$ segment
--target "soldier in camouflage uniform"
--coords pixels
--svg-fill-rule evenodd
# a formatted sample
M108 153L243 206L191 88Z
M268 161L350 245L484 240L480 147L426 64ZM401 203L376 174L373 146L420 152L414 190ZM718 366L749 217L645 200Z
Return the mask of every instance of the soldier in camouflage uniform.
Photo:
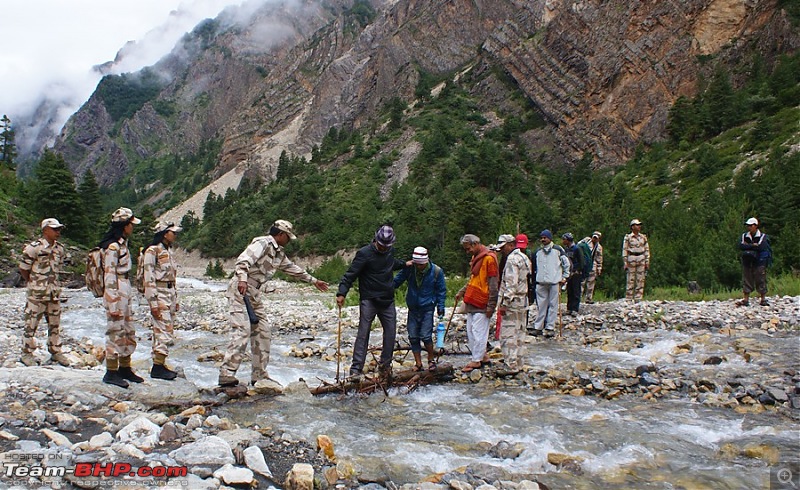
M626 294L626 299L636 302L642 300L645 283L646 275L650 265L650 252L648 240L646 235L640 233L642 223L637 219L633 219L630 223L631 233L625 235L623 243L623 266L627 273Z
M131 306L133 295L129 275L132 261L127 238L132 234L134 225L141 222L130 209L122 207L116 210L112 215L111 226L101 241L100 246L103 250L104 276L104 292L103 301L107 314L106 349L106 371L102 382L128 388L128 381L140 383L144 380L131 370L131 357L137 346Z
M328 284L315 278L287 258L283 248L291 239L296 239L291 222L277 219L271 227L268 236L256 237L237 259L234 275L231 280L226 294L229 301L231 332L232 336L219 371L218 385L223 386L234 386L239 384L235 374L241 364L249 341L251 348L252 369L251 384L268 377L266 368L269 361L271 333L263 301L261 288L272 276L277 269L296 279L310 283L323 292L328 290ZM258 323L251 324L244 300L245 294L249 299Z
M24 314L25 324L22 346L21 362L28 366L38 365L38 362L33 354L36 348L35 332L43 315L48 324L48 349L51 355L51 362L56 362L64 366L69 366L69 361L61 351L60 324L61 307L60 302L61 284L58 276L62 271L65 254L64 246L57 241L64 225L54 218L47 218L41 222L42 238L31 243L24 248L19 268L20 274L27 282L27 300Z
M599 231L594 231L590 239L590 243L592 262L592 269L590 274L584 282L584 292L585 302L588 304L594 304L593 297L597 279L602 274L603 260L603 247L600 243L603 234Z
M166 366L166 359L169 353L168 347L174 342L174 325L176 321L176 314L179 307L176 288L177 267L172 254L171 246L182 228L171 223L158 223L155 227L155 235L152 244L148 246L144 252L143 266L144 278L144 295L148 303L153 320L153 341L152 345L153 365L150 374L151 378L173 380L177 377L177 373Z
M498 294L498 302L497 313L502 319L500 335L501 347L504 357L506 369L497 371L499 375L515 375L520 371L525 353L524 348L528 301L527 295L528 283L527 279L532 270L532 265L524 250L527 245L527 237L519 234L516 238L510 235L499 235L498 244L503 254L507 257Z

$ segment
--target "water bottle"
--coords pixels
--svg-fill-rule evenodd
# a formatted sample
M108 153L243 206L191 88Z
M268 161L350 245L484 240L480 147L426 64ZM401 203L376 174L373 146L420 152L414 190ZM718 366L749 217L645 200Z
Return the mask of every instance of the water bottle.
M437 349L444 349L445 326L443 321L439 321L437 325L436 332L437 335L436 346Z

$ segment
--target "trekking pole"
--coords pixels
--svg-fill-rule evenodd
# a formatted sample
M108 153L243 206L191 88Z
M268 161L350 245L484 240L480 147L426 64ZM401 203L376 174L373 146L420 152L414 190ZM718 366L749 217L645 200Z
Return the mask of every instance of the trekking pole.
M446 341L447 335L454 315L458 305L458 300L456 300L452 311L447 323L444 335L444 341ZM437 364L439 359L444 352L444 347L442 347L437 354L436 359Z
M341 336L342 326L341 311L341 307L339 304L338 309L338 320L337 343L337 361L336 382L339 383L340 381L340 375L341 353L340 347L341 345Z
M561 300L560 302L561 294L561 287L559 284L558 291L558 311L559 331L558 338L560 339L562 338L563 330L563 325L561 309Z

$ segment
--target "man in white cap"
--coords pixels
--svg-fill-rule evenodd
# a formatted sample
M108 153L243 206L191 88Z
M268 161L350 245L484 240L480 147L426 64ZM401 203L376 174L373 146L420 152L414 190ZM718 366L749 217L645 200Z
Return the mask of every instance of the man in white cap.
M316 278L287 258L283 247L291 241L297 238L293 231L293 224L281 219L275 221L270 228L268 236L255 237L237 259L234 272L226 293L230 307L231 339L219 370L218 385L223 386L236 386L239 382L235 375L242 362L248 343L251 347L251 360L252 364L251 385L255 385L258 381L269 378L267 371L271 346L271 332L262 295L262 287L276 270L280 270L292 278L312 284L320 291L328 291L328 284ZM246 301L250 303L255 318L250 318Z
M166 359L169 353L169 346L174 343L174 327L177 319L176 314L179 308L176 286L177 268L171 248L182 228L172 223L159 222L154 226L155 233L152 243L145 248L142 254L143 262L137 265L143 268L143 278L144 296L148 303L152 318L153 339L152 346L153 365L150 374L151 378L173 380L177 377L177 372L167 368Z
M504 234L499 237L498 242L501 251L506 257L498 294L497 314L501 319L500 335L501 347L504 357L506 370L498 370L499 375L516 375L521 369L524 355L524 340L526 332L526 324L528 301L528 276L532 270L531 262L522 249L518 248L518 239L511 235ZM525 242L527 246L527 237Z
M358 250L351 264L340 281L336 295L337 305L341 308L344 304L346 296L355 281L359 280L359 326L353 349L353 358L349 372L349 376L357 376L362 374L366 358L372 321L377 317L381 324L383 331L382 351L378 367L379 373L386 378L391 377L391 365L396 335L396 310L394 301L393 272L411 264L396 259L393 254L396 237L392 226L385 224L377 230L371 243Z
M415 362L414 370L419 371L423 370L421 355L421 341L427 351L428 370L435 370L436 366L433 339L434 309L438 312L439 322L443 321L445 311L446 285L443 269L429 261L428 250L423 247L415 247L412 256L412 266L407 266L394 277L393 284L395 290L406 281L408 285L406 300L408 311L407 327L409 341Z
M760 306L770 306L765 297L767 293L766 270L772 259L772 252L768 236L759 230L759 220L752 216L744 223L748 231L742 234L739 247L742 252L743 284L743 299L736 304L743 306L748 306L750 293L755 290L759 293L761 298Z
M631 233L625 235L622 249L623 266L627 274L626 287L626 300L630 300L636 302L642 300L646 277L650 264L650 252L648 240L646 235L641 233L642 222L637 219L633 219L630 223Z
M36 347L35 336L39 321L44 316L48 324L48 349L51 355L51 362L56 362L64 366L69 366L69 359L61 352L60 321L61 308L60 303L61 286L59 275L62 271L66 251L58 239L64 226L56 218L46 218L41 223L42 237L28 244L23 250L19 268L20 274L27 283L27 295L24 316L25 325L23 334L21 362L27 366L37 365L38 362L34 354Z
M107 318L106 343L106 371L102 382L125 388L129 386L128 382L142 383L143 379L132 370L131 359L137 345L132 311L133 291L129 277L132 262L127 240L133 232L133 226L142 223L129 208L121 207L112 213L111 225L99 244L103 251L104 279L103 301Z

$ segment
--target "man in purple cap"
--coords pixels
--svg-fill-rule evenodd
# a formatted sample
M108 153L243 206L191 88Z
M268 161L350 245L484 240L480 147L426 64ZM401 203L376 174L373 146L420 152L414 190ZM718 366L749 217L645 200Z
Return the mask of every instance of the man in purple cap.
M345 302L345 297L355 281L359 280L359 326L354 346L353 359L349 373L352 376L360 375L364 367L372 322L377 315L383 329L383 341L379 367L379 372L386 377L391 376L391 365L396 335L396 311L394 301L393 272L413 263L405 263L393 257L393 245L396 239L393 229L390 225L383 225L377 230L371 243L359 249L350 266L341 279L336 296L337 305L341 308Z

